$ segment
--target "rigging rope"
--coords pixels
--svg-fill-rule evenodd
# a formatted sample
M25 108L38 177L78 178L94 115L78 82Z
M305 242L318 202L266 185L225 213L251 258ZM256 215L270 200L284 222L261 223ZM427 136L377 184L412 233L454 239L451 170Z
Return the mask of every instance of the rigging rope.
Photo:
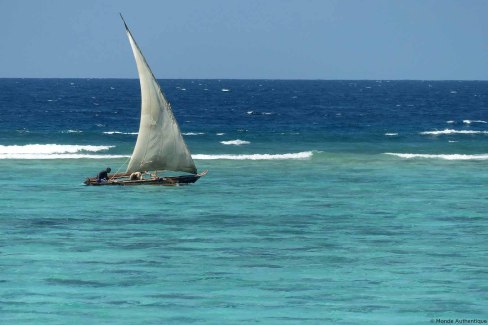
M110 180L110 181L114 179L116 174L117 174L122 167L123 166L131 159L131 157L130 155L128 159L127 157L127 159L117 170L112 176L109 180Z

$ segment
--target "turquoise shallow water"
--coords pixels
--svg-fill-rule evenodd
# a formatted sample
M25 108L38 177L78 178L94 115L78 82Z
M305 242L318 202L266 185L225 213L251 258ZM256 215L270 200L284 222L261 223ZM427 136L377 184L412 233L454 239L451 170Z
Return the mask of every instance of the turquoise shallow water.
M488 245L487 192L486 117L488 82L417 82L195 81L168 81L170 98L199 170L208 169L209 174L189 187L85 187L81 181L107 166L117 169L131 152L137 129L138 99L129 94L138 92L136 80L18 80L1 80L0 104L3 111L0 121L0 184L0 324L326 324L423 324L438 319L488 319ZM11 86L24 83L27 96L17 97ZM300 101L285 107L283 98L302 97ZM237 139L248 143L239 145L221 143ZM192 89L200 83L210 94ZM202 118L212 112L213 119ZM177 84L187 90L178 92Z
M487 317L486 282L487 231L485 186L488 174L479 172L487 163L440 162L434 165L425 161L402 161L386 156L341 156L316 153L311 159L287 161L205 161L211 173L193 186L172 188L150 187L94 188L79 185L84 173L96 167L96 162L76 160L63 163L64 177L50 178L60 165L52 161L42 164L22 161L15 169L8 165L14 175L24 175L26 179L3 177L2 208L0 215L2 257L1 316L6 323L223 323L257 322L274 324L291 323L424 323L433 318Z

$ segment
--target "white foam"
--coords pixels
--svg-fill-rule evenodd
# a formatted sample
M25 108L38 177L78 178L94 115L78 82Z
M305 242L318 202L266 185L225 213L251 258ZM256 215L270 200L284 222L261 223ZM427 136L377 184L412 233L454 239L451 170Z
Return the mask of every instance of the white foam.
M112 131L107 131L102 133L110 135L116 134L131 135L136 135L139 133L137 132L128 132Z
M81 133L84 131L78 130L74 130L70 129L68 130L60 132L63 133Z
M388 136L398 136L398 133L386 133L383 135Z
M113 155L95 155L85 153L87 152L97 152L107 150L115 146L74 145L48 144L29 144L27 145L7 145L9 146L0 145L0 159L60 159L65 158L69 159L84 158L120 158L125 156Z
M488 134L488 131L484 131L466 130L461 130L447 129L443 129L445 130L437 131L428 131L420 132L420 134L425 135L439 135L458 134Z
M0 154L0 160L5 159L13 159L34 160L38 160L59 159L117 159L130 157L130 155L108 155L86 154L17 154L11 153L13 154Z
M189 132L185 133L181 133L184 135L189 136L201 135L203 135L206 133L200 132Z
M450 120L445 122L448 124L453 124L456 122L452 120Z
M216 133L217 136L221 136L225 134L226 133Z
M50 144L30 144L26 145L7 145L9 146L0 145L0 154L11 153L27 153L25 154L38 153L52 154L59 153L74 153L82 151L96 152L110 149L115 146L105 146L83 145L72 145Z
M245 144L250 144L250 142L248 141L237 139L236 140L224 141L219 142L225 145L237 145L237 146Z
M230 90L231 89L223 88L220 90L223 92L229 92Z
M481 123L485 124L488 122L481 120L463 120L463 123L467 124L476 123Z
M250 115L272 115L275 113L271 112L259 112L251 111L247 111L247 114Z
M313 152L309 151L305 152L292 153L278 154L236 154L238 155L229 154L213 155L199 154L193 155L193 158L197 160L278 160L301 159L308 159L313 156Z
M395 156L406 159L413 159L417 158L430 159L456 160L488 160L488 154L476 154L472 155L462 154L423 154L403 153L386 153L384 154Z

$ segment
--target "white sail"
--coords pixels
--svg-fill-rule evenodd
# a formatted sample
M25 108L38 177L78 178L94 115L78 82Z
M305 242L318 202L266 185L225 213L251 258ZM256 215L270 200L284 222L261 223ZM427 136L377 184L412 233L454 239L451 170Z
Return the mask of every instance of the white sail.
M192 173L196 173L197 170L187 146L183 138L176 120L173 114L170 103L166 99L158 83L148 65L143 55L124 21L128 37L130 42L137 66L141 90L141 116L139 132L136 144L127 169L127 173L139 171L162 170L179 171Z

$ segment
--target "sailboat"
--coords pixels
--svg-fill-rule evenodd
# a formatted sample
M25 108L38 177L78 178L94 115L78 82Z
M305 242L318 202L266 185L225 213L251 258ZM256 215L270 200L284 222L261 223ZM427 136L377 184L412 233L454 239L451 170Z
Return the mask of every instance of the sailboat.
M190 152L184 140L170 104L161 89L139 47L133 37L124 19L121 15L137 66L141 90L141 113L140 126L136 143L125 173L109 174L107 181L101 181L94 177L87 178L83 184L90 185L182 185L196 182L199 178L207 174L207 170L198 173ZM184 172L184 175L163 177L158 176L158 171Z

